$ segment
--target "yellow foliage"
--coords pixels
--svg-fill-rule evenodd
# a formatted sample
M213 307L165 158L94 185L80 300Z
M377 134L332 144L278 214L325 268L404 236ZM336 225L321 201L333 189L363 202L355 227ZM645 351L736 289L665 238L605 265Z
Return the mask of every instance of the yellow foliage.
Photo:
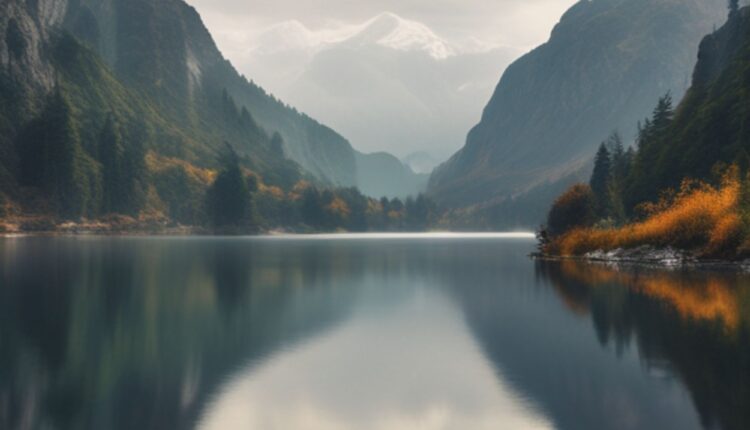
M735 331L741 320L741 307L739 293L736 287L736 280L730 275L719 275L684 277L679 273L660 271L643 271L637 273L612 269L605 266L585 264L573 261L565 261L561 263L561 271L566 277L577 280L583 285L593 288L614 283L622 285L665 303L677 311L679 315L685 319L700 321L721 321L726 329ZM585 304L577 303L573 297L568 297L563 286L556 284L567 304L577 310L586 308Z
M730 249L735 249L739 245L742 232L742 223L739 211L740 182L734 168L729 170L720 188L716 188L704 183L693 181L685 181L680 191L667 203L664 199L650 209L650 216L643 221L615 229L576 229L554 240L550 247L550 251L564 255L577 255L596 250L610 250L620 248L631 248L643 245L651 245L659 247L673 246L686 249L698 250L707 255L725 254Z
M339 216L344 219L348 217L351 211L349 207L345 201L339 197L335 197L331 202L326 208L331 214Z
M286 195L284 191L280 187L274 186L267 186L262 184L259 188L260 192L266 194L270 196L276 200L283 200Z
M145 158L147 169L151 172L158 173L176 167L182 167L188 176L200 183L207 185L212 183L217 175L216 171L195 166L187 161L172 157L166 157L149 150Z

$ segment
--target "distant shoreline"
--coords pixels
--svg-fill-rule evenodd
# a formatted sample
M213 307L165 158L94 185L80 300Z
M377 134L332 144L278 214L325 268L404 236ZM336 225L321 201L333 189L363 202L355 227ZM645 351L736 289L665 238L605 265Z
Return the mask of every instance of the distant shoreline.
M110 225L99 223L64 223L54 228L22 229L16 228L12 229L0 230L0 238L41 237L135 237L142 236L165 237L208 237L212 236L243 237L286 238L297 239L304 238L327 239L392 239L427 238L440 239L465 238L488 239L534 239L534 233L522 231L509 232L453 231L439 230L421 231L376 231L360 232L338 231L313 231L305 229L296 230L276 229L257 229L245 230L240 228L214 229L204 227L179 225L173 226L152 226L145 225L129 226L125 228L116 228Z

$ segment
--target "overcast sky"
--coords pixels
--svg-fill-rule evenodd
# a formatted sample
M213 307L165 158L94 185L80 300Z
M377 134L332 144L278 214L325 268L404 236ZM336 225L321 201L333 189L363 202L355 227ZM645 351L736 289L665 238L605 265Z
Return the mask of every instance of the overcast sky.
M430 27L439 35L449 40L462 42L474 39L488 44L518 47L526 50L546 41L552 28L563 12L573 4L576 0L186 0L197 8L222 50L229 59L241 54L244 46L253 43L253 38L271 25L290 20L296 20L313 30L360 23L382 12L393 12L405 18L422 22Z

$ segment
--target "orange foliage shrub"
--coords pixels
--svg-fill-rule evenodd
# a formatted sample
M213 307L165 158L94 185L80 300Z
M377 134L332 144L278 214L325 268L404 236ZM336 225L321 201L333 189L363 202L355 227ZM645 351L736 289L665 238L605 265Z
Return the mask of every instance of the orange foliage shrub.
M742 243L743 225L739 209L740 185L736 169L730 169L719 188L712 187L706 184L693 181L685 181L680 191L668 202L662 201L648 209L650 214L645 220L616 229L602 229L580 228L567 233L556 239L549 245L549 251L562 255L578 255L597 250L611 250L619 248L631 248L643 245L662 247L670 246L700 251L704 256L729 256Z
M547 224L550 234L555 235L561 235L576 228L585 227L593 224L595 216L594 212L595 202L594 195L590 187L584 184L576 184L571 187L554 202L548 215Z

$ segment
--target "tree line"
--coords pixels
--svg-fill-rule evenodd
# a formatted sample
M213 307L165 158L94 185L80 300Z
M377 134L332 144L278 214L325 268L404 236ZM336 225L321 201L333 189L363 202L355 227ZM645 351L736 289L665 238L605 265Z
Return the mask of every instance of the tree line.
M328 188L318 186L308 181L299 181L290 189L265 185L260 177L245 166L253 164L247 157L241 157L227 142L219 152L216 171L201 169L185 162L161 167L156 160L153 172L147 165L148 148L153 146L153 138L145 125L135 120L122 119L114 112L108 113L93 144L84 145L72 105L62 89L57 88L49 97L43 111L25 127L18 140L20 184L42 194L48 206L44 211L69 220L100 217L109 214L119 214L137 217L144 209L162 211L172 222L229 232L253 232L262 229L291 229L297 231L370 231L427 230L437 221L436 205L424 195L405 199L391 198L375 199L365 196L356 188ZM257 131L257 127L245 112L237 109L225 94L222 101L231 117ZM276 132L270 139L273 150L283 155L283 138Z

